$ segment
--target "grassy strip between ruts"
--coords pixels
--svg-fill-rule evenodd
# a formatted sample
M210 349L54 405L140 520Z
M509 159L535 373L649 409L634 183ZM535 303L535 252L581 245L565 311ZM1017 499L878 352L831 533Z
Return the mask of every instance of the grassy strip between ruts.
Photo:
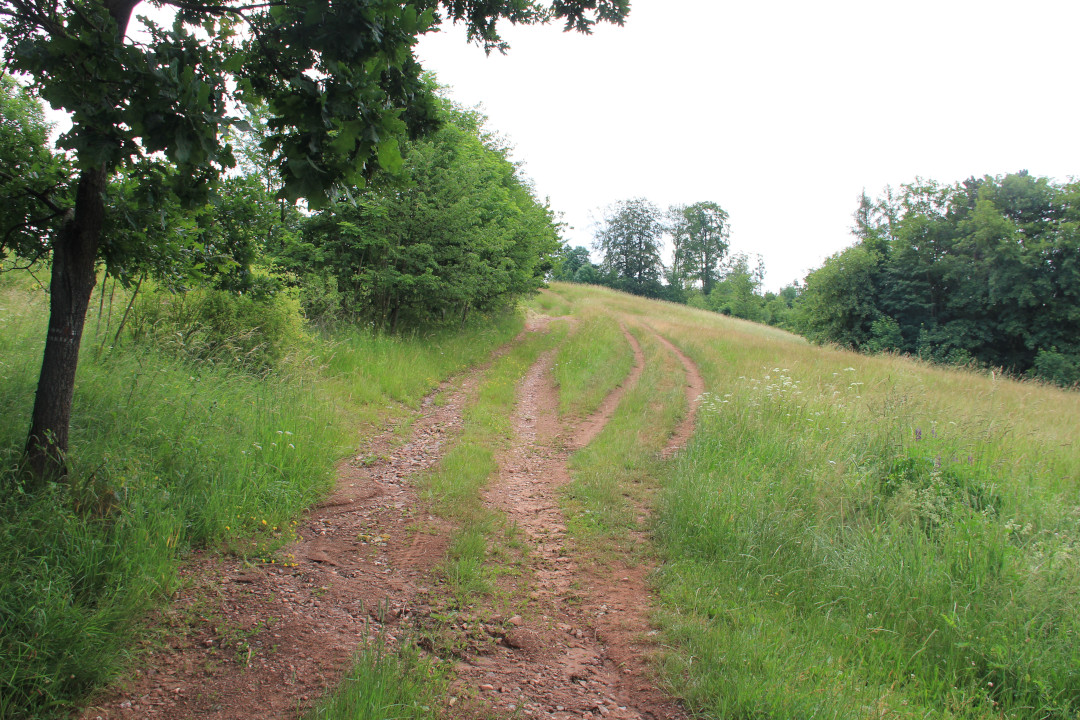
M619 544L628 530L641 529L637 518L639 505L648 505L662 464L659 455L672 431L687 409L681 364L649 332L633 326L630 330L638 340L644 356L644 367L639 382L625 394L610 421L592 442L572 455L569 464L572 481L563 491L565 515L569 532L579 540L579 548L588 548L590 552L603 549L606 540Z
M571 336L561 347L555 360L554 375L559 391L559 413L563 416L585 417L594 412L608 395L620 385L629 373L634 361L634 354L615 318L596 309L586 309Z
M663 498L659 535L666 561L657 584L670 646L664 675L694 711L708 717L954 717L1073 718L1080 709L1080 602L1080 514L1076 451L1057 437L1076 430L1077 395L970 373L944 371L889 357L871 358L807 346L719 320L707 327L681 313L669 313L665 333L700 365L713 395L703 404L697 437L671 467Z
M88 690L109 680L123 663L134 625L147 607L174 591L178 562L192 545L225 545L258 561L289 536L292 518L332 487L334 462L363 439L354 435L356 420L377 420L413 404L450 374L478 362L519 331L521 316L508 314L466 331L410 338L388 338L370 333L342 331L335 339L302 335L274 368L256 377L218 359L199 361L147 341L110 348L112 333L93 336L100 324L92 312L77 382L70 453L71 481L35 494L22 493L16 477L25 426L15 420L29 417L44 333L43 295L7 278L0 290L0 417L11 418L0 429L0 718L59 714ZM417 379L403 382L403 366Z
M492 590L492 575L498 565L487 561L490 551L489 542L498 525L499 517L483 506L482 489L496 468L495 453L512 437L513 429L511 419L520 380L542 353L555 347L564 340L568 329L565 322L553 321L547 331L531 333L494 362L484 377L476 399L465 408L461 438L442 458L437 468L422 479L423 494L437 513L460 524L452 538L448 555L441 568L442 576L459 606L467 605L476 597Z
M440 717L441 698L449 683L449 676L445 669L423 654L416 645L406 645L390 649L380 637L361 646L350 671L335 690L320 701L314 709L305 716L305 720L418 720Z

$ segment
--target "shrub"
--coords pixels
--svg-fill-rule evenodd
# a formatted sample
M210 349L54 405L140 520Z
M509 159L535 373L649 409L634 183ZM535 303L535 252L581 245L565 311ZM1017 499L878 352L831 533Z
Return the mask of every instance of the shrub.
M299 302L292 293L282 292L263 298L223 290L199 289L176 294L156 288L139 295L133 307L128 330L131 337L138 342L150 342L173 354L195 360L226 363L254 373L263 373L274 367L293 349L303 344L302 319Z

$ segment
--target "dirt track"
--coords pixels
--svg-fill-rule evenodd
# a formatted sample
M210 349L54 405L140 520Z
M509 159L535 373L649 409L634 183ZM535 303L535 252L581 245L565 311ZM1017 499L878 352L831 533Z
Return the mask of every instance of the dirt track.
M235 558L196 557L185 572L192 582L161 620L177 628L166 647L149 655L147 669L85 710L83 718L292 718L340 679L359 641L385 628L392 643L426 615L432 569L444 557L450 528L435 516L421 514L410 476L434 466L461 426L462 410L478 386L479 369L444 387L450 401L438 405L428 397L405 445L394 447L392 432L374 440L364 453L341 466L337 492L312 513L299 532L300 540L291 550L295 567L244 567ZM624 331L635 352L634 370L596 412L573 427L564 427L557 416L557 392L551 376L552 352L541 357L522 381L514 417L515 441L498 456L499 472L484 493L485 504L502 512L523 532L531 587L527 612L507 619L487 654L469 654L458 665L458 677L446 715L552 717L679 718L683 711L651 681L646 657L651 653L646 564L617 564L606 572L580 568L567 552L557 490L569 480L568 453L594 439L613 414L623 394L639 381L644 360L636 339ZM684 365L690 411L668 443L665 456L680 449L691 433L702 379L690 359L656 336ZM469 700L455 706L458 694Z

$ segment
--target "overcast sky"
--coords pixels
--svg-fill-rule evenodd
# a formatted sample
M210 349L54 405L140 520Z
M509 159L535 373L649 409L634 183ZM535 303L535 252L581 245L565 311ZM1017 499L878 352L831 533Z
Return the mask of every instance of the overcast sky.
M508 136L539 191L573 228L565 233L572 245L589 245L593 236L591 220L613 201L642 195L661 206L707 200L718 202L730 214L733 250L761 254L767 271L766 288L775 290L820 265L824 258L851 243L851 216L863 187L871 196L920 176L946 182L1025 169L1063 181L1080 174L1080 96L1078 79L1080 4L1074 0L1010 2L951 0L891 2L726 2L722 0L632 0L632 12L625 27L602 27L591 37L563 33L556 27L504 28L512 47L507 56L486 56L456 29L423 38L417 51L424 67L435 72L457 102L483 105L492 129Z

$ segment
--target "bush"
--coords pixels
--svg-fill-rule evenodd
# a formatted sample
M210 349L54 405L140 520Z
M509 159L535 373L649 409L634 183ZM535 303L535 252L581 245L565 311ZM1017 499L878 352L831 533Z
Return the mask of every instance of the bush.
M156 288L139 295L133 307L128 330L131 337L138 342L150 342L172 354L199 361L210 361L232 365L257 374L268 371L281 361L290 351L303 344L304 338L299 301L290 293L280 292L264 299L223 290L199 289L176 294Z
M1037 378L1066 387L1075 386L1080 382L1080 354L1066 354L1058 351L1057 347L1053 347L1049 350L1040 349L1035 359L1033 368L1028 372L1029 376Z

